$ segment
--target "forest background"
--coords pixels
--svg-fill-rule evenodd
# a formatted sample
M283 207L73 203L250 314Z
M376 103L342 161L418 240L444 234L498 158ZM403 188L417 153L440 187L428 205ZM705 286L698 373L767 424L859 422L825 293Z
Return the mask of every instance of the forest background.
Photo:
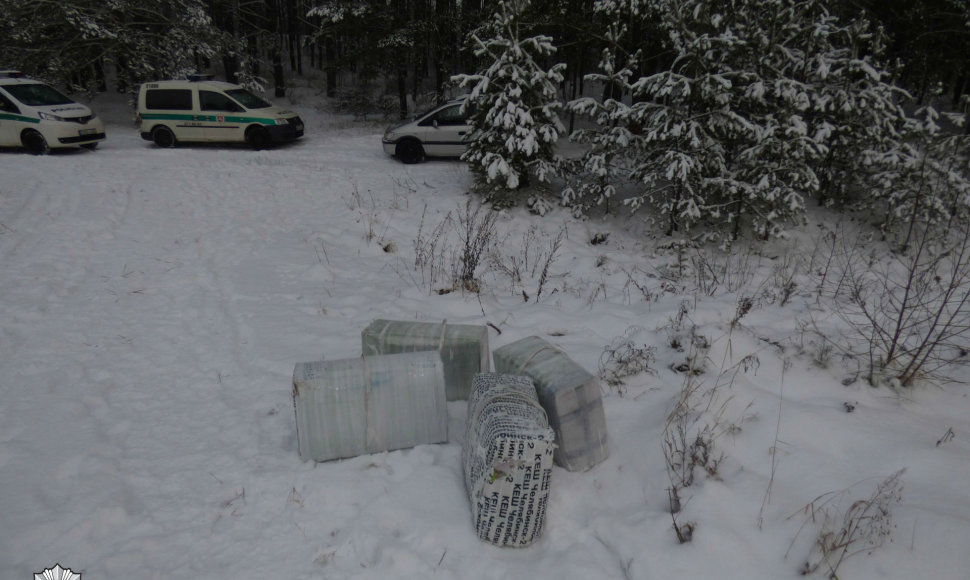
M370 100L393 96L394 115L404 117L418 103L445 95L452 75L473 72L481 64L466 44L469 34L485 25L501 3L497 0L159 0L148 2L137 0L1 0L0 5L0 65L77 90L126 92L139 82L180 76L219 65L228 80L251 86L272 87L278 97L286 91L288 78L322 71L326 96L334 98L351 91ZM833 0L815 3L845 23L865 18L871 31L883 38L881 58L892 70L893 82L907 89L921 104L936 91L948 94L954 107L970 85L970 4L965 0ZM645 12L664 7L657 1L533 0L524 18L532 30L553 37L558 50L551 58L567 65L563 84L564 98L574 98L583 92L584 76L596 71L602 50L611 44L606 30L617 21L615 9ZM627 23L635 27L624 49L629 52L645 51L637 72L642 76L666 68L676 56L666 41L663 21L629 18ZM743 9L750 4L723 2L703 2L714 12L720 3L731 9Z

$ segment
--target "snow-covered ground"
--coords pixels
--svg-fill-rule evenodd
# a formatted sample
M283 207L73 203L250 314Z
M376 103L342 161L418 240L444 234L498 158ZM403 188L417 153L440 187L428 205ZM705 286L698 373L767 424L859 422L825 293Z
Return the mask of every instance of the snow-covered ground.
M891 529L869 529L888 541L876 550L857 537L837 571L841 579L970 578L970 417L967 382L894 391L844 382L848 366L803 329L809 320L836 334L841 326L804 276L788 304L779 299L786 270L809 261L819 228L732 255L731 273L711 295L697 290L690 274L676 278L676 255L636 217L578 221L561 209L540 219L518 208L501 213L494 229L503 264L524 274L516 283L495 264L482 264L480 293L439 293L459 240L458 228L445 226L435 251L442 262L416 265L415 248L427 250L436 226L463 214L471 178L462 163L442 160L406 167L381 152L379 124L350 122L298 101L308 134L296 144L259 152L236 147L157 148L139 137L122 97L101 97L92 104L107 122L108 140L97 150L37 156L0 152L0 579L27 578L58 563L90 579L261 578L664 579L797 577L828 514L835 531L855 500L869 500L885 480L903 468L901 501L890 502ZM555 469L543 537L529 549L499 549L476 539L460 464L464 405L450 402L450 442L320 464L304 463L298 458L290 379L296 362L359 356L361 330L375 318L489 324L492 348L538 333L595 374L607 345L626 335L639 347L655 347L653 370L603 390L611 457L585 474ZM665 422L685 383L691 330L710 346L693 383L702 391L717 385L717 452L725 454L713 478L702 475L683 492L678 524L694 524L693 541L679 544L672 525L662 445ZM537 301L541 264L561 230L564 236ZM752 298L752 309L732 327L740 299Z

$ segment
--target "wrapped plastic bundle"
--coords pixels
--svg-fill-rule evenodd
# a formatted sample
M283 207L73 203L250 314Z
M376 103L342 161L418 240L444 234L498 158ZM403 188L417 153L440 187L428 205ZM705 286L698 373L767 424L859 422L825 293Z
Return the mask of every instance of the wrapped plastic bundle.
M300 456L304 460L324 461L447 441L448 412L445 398L442 362L437 352L428 351L295 364L293 379L293 394Z
M387 320L377 319L362 331L362 352L366 355L387 354L418 351L439 350L443 362L447 401L467 400L475 374L490 371L490 356L487 327L472 325L450 325L444 322L437 323Z
M495 545L520 547L529 545L541 534L549 491L553 460L554 434L538 401L533 384L527 377L484 373L475 377L468 405L468 414L462 459L466 487L471 501L473 520L478 537Z
M599 384L596 378L570 359L565 353L538 336L530 336L495 350L493 355L497 372L526 375L531 378L536 387L539 401L546 412L551 426L556 434L555 463L570 471L585 471L609 457L606 423Z

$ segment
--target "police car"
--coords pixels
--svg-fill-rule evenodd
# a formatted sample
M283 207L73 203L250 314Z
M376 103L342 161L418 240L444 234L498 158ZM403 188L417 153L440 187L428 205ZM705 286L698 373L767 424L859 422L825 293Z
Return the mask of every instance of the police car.
M169 80L149 82L140 85L137 103L137 117L142 138L153 142L160 147L171 147L180 142L237 142L246 143L255 149L263 149L274 143L291 141L304 136L304 124L300 117L294 112L274 106L240 86L226 82L212 80L212 75L190 75L186 80Z
M44 154L53 148L82 147L93 149L106 137L103 124L93 111L86 106L76 102L43 82L25 77L20 71L0 70L0 147L22 147L35 154Z

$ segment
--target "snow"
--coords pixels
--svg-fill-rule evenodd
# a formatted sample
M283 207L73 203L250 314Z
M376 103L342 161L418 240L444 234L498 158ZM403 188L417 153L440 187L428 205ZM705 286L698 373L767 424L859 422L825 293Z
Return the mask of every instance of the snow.
M92 104L106 122L108 138L99 149L34 157L18 152L0 152L0 578L27 578L57 563L89 578L453 578L458 579L795 578L822 523L808 521L802 510L822 494L847 490L850 501L868 498L880 482L904 467L902 500L892 506L892 542L846 559L837 570L841 578L965 578L970 567L970 403L965 382L892 391L843 382L847 367L833 354L830 361L799 324L811 318L822 328L839 333L840 323L804 282L786 306L770 297L771 281L787 257L810 254L811 231L744 256L751 274L708 294L664 274L677 265L677 256L635 218L574 220L561 208L540 219L519 208L503 212L496 225L503 255L521 258L546 247L563 225L567 233L537 302L539 276L534 267L517 282L488 267L481 271L481 293L439 293L430 269L416 267L413 250L423 216L423 235L464 206L472 178L462 162L442 160L408 167L382 154L379 125L351 123L304 102L292 105L307 121L307 136L301 142L258 153L237 147L182 147L163 151L140 139L122 97L101 97ZM602 390L612 452L609 459L583 474L555 468L543 537L529 549L499 549L476 539L460 464L465 405L449 402L449 442L319 464L299 460L290 381L295 363L358 356L361 330L377 318L491 325L492 348L535 334L553 342L586 369L596 373L605 347L636 325L635 341L656 348L653 372L630 377L624 386ZM668 507L668 480L661 446L666 418L679 396L686 375L673 369L689 354L670 345L691 343L691 327L711 345L698 382L718 386L726 430L715 440L723 458L714 477L700 476L683 491L678 523L695 522L693 541L678 545ZM736 325L731 324L742 296L754 297L754 308ZM592 234L607 232L607 242L591 245ZM447 243L459 244L457 232L446 230ZM744 357L759 363L740 371Z

